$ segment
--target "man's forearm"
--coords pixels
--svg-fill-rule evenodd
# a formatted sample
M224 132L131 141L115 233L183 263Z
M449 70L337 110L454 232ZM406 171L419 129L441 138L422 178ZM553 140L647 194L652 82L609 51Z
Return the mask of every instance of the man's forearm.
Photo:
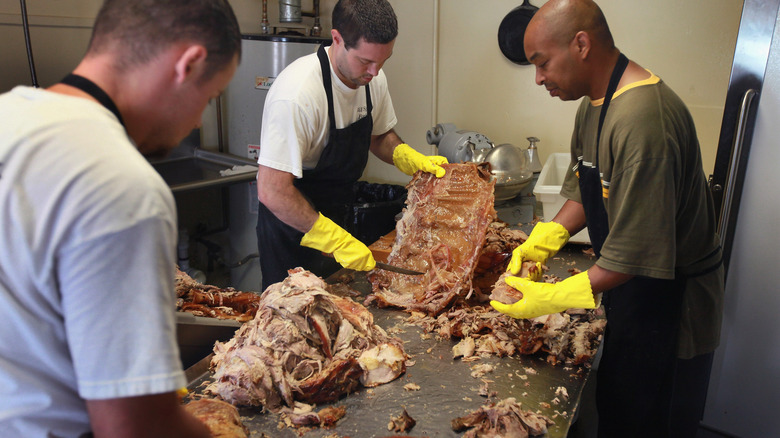
M563 206L552 220L562 225L569 233L572 236L583 229L586 223L586 218L583 206L582 204L571 200L566 200Z
M625 274L605 269L594 264L588 271L592 289L594 293L600 293L621 285L632 279L634 276L629 274Z
M265 167L261 165L258 174L258 198L279 220L301 232L305 233L309 231L319 216L317 211L312 207L303 195L292 183L294 176L288 173Z
M160 394L101 400L87 400L86 404L94 436L98 438L108 437L113 438L155 437L166 438L195 438L199 437L206 438L211 436L207 427L200 421L185 410L173 392Z
M393 129L379 136L372 136L370 148L371 152L383 161L389 164L393 164L393 151L398 144L403 143L403 140L397 135Z

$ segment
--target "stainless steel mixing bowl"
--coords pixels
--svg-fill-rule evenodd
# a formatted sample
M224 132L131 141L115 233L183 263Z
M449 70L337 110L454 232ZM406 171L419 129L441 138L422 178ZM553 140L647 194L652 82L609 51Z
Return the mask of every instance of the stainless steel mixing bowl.
M529 169L529 165L527 157L523 150L511 144L506 143L493 147L484 159L491 164L491 172L494 177L496 182L495 189L495 201L502 201L514 198L531 182L534 173Z

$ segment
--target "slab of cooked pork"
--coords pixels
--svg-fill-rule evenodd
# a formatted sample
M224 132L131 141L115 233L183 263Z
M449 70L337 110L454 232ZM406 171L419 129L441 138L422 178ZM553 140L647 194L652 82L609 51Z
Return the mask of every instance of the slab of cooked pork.
M405 210L396 227L396 238L387 263L426 273L420 276L413 276L377 270L368 275L374 290L365 303L373 302L380 306L391 306L420 311L433 315L441 313L459 296L465 296L472 291L472 279L485 239L488 226L496 216L494 206L494 186L488 168L470 163L443 165L447 172L443 178L437 178L430 173L418 172L407 186L408 192Z
M511 272L504 272L498 279L493 287L489 299L498 301L505 304L512 304L522 299L523 295L522 292L506 283L506 277L511 276ZM535 262L530 261L526 261L521 264L521 269L517 276L523 278L527 278L533 274L536 275L541 275Z
M488 298L500 276L506 271L514 249L527 240L528 234L518 229L511 229L510 225L496 218L488 227L484 246L477 262L477 266L474 273L472 284L477 295L475 301L480 302L487 302Z
M526 438L530 436L540 436L547 433L547 426L554 424L548 417L529 410L522 409L521 404L512 397L495 402L491 402L464 416L452 420L452 429L458 432L468 430L463 436L467 438Z
M207 426L213 437L218 438L245 438L249 436L249 432L241 421L239 413L235 406L220 400L203 398L198 400L192 401L185 405L183 408Z
M205 390L235 405L261 406L275 411L284 406L293 407L296 401L317 404L335 400L362 385L370 387L391 381L404 372L406 356L399 338L390 337L381 327L374 324L372 315L365 307L349 298L344 298L328 293L324 280L301 268L295 268L284 281L271 286L261 295L260 306L254 319L240 327L233 338L225 343L216 342L211 366L214 381Z
M241 322L249 321L254 317L258 307L260 296L254 293L239 291L233 288L222 288L212 285L203 284L193 279L189 275L177 268L175 282L175 289L177 296L177 310L194 314L196 316L235 320Z

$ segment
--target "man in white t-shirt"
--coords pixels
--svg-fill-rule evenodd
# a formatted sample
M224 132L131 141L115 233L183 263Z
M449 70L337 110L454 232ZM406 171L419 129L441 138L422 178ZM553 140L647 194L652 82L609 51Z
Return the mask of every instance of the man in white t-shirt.
M226 0L106 0L98 13L87 53L72 73L46 90L20 86L0 96L0 366L0 435L11 438L88 437L208 437L208 429L183 409L176 391L186 384L176 340L174 276L177 218L172 192L143 156L166 154L197 126L207 102L221 93L234 74L240 55L241 34L234 13Z
M372 270L376 264L367 246L343 229L347 206L353 202L352 185L360 178L367 162L369 150L382 160L411 175L420 169L443 177L445 157L423 155L404 143L394 131L396 119L382 66L391 55L397 33L397 20L391 5L385 0L339 0L332 13L332 44L293 62L276 79L267 96L263 113L257 188L260 203L257 233L264 289L286 277L288 270L300 265L324 277L339 267L320 253L331 253L341 266L357 270Z

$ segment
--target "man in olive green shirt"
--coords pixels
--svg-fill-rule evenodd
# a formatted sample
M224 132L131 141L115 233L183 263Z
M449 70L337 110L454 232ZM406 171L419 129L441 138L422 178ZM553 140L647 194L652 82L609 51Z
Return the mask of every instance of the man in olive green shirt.
M692 276L718 264L720 254L713 204L703 173L699 146L693 121L684 104L661 79L649 72L649 78L628 85L616 91L604 121L599 163L603 202L607 213L609 232L601 249L596 265L605 269L632 275L672 280L677 275L686 275L686 282L680 331L678 335L678 357L688 359L714 350L719 341L723 291L722 273L716 269L703 275ZM595 159L595 141L603 101L584 99L578 111L572 141L573 166L569 168L561 193L567 199L582 203L576 168L580 156L583 163L593 163Z
M592 268L553 285L510 276L506 282L523 292L523 299L511 305L492 303L496 309L515 317L528 318L573 307L594 308L602 294L608 321L597 379L597 401L600 437L694 437L703 412L712 354L718 343L723 301L723 271L713 203L704 175L694 123L685 105L659 78L622 55L615 46L602 11L590 0L550 0L538 11L527 27L524 43L527 59L536 66L536 82L564 101L584 98L577 114L572 142L572 164L560 193L569 200L551 222L537 224L527 241L515 250L509 268L515 275L524 259L543 263L566 243L569 237L587 225L598 260Z

